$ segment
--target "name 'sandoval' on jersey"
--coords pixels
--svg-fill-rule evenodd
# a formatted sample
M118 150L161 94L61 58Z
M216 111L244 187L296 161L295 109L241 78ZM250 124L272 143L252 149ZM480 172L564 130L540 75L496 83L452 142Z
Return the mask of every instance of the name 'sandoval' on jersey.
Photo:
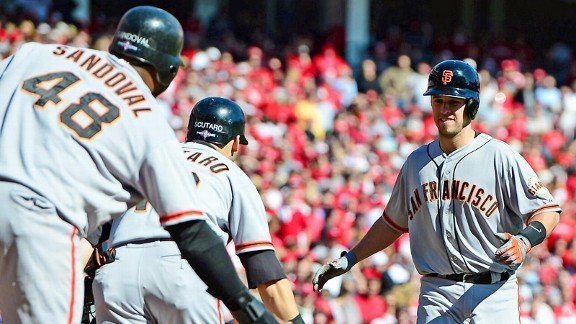
M125 61L109 53L91 49L31 42L24 44L14 55L0 62L0 122L2 129L0 140L0 178L23 185L49 200L62 218L77 227L84 236L112 217L116 217L145 197L155 206L160 215L172 215L171 224L205 217L197 207L193 181L181 175L187 173L186 161L182 158L180 145L173 131L160 113L155 99L134 68Z

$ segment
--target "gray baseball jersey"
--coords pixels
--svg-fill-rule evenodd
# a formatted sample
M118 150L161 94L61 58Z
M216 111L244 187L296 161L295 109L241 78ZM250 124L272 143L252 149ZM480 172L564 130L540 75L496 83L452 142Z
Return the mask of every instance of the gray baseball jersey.
M150 201L161 215L170 215L167 219L174 220L181 212L190 211L187 217L197 217L193 185L189 178L179 176L186 167L181 162L179 145L172 130L158 111L156 101L135 70L124 61L106 52L62 46L28 43L5 62L6 68L0 81L0 115L3 123L0 141L0 179L22 184L52 201L61 216L85 234L89 221L92 228L122 213L144 197Z
M487 273L491 284L463 282L431 276L422 276L418 312L418 323L466 323L470 322L487 323L497 321L516 324L519 320L518 289L514 269L495 260L495 251L503 244L494 234L500 232L519 233L532 216L545 212L560 212L560 208L526 161L506 144L485 134L478 134L471 143L449 154L443 153L437 140L416 150L409 156L400 173L393 190L392 197L382 217L393 229L410 232L410 244L413 260L419 273L445 275L456 274Z
M169 255L180 254L172 242L164 242L137 244L144 241L148 242L152 239L169 237L168 233L159 226L158 218L154 210L145 201L113 221L110 235L109 244L115 247L119 261L104 266L97 271L93 286L97 319L119 323L128 317L131 323L138 322L146 322L149 317L163 314L161 318L179 318L178 323L216 323L222 319L220 304L205 291L206 287L189 266L180 266L178 271L167 265L161 266ZM188 162L190 177L195 179L198 187L195 194L202 200L199 206L206 214L214 231L222 238L224 245L233 239L237 254L263 250L273 250L263 203L254 185L245 173L233 162L215 150L205 145L196 143L185 143L181 145ZM139 262L143 259L159 258L164 261ZM173 274L182 271L192 274L183 276ZM126 276L125 273L140 273L140 276ZM175 289L175 279L182 288ZM142 300L143 293L144 289L147 295ZM159 305L160 296L163 303ZM177 302L180 306L174 307Z
M0 63L0 184L3 188L2 207L0 211L0 263L4 264L0 277L0 308L9 321L25 318L31 321L73 322L77 320L82 301L76 287L80 286L82 267L78 264L77 240L112 217L119 215L142 198L148 199L168 224L205 217L197 208L194 182L186 176L186 164L175 135L158 110L156 101L135 70L125 62L106 52L65 46L29 43L23 45L15 54ZM16 235L26 223L11 220L28 216L30 209L53 219L60 218L74 227L62 227L61 238L50 237L55 230L42 229L49 224L43 218L32 218L39 226L26 228L27 235ZM28 273L35 273L39 260L56 268L48 274L50 279L30 278ZM26 303L29 317L17 313L16 301ZM53 282L52 288L28 284L35 280ZM16 254L3 254L14 246L21 246ZM62 308L46 305L46 301L57 301ZM36 242L33 249L27 245Z
M383 217L388 224L399 231L409 231L412 256L417 270L422 274L437 273L442 274L482 272L486 271L503 272L512 269L496 261L494 253L502 244L494 234L500 232L519 233L532 216L541 213L562 210L526 161L506 144L485 134L479 134L471 143L449 154L443 153L437 140L414 151L408 158L401 170Z

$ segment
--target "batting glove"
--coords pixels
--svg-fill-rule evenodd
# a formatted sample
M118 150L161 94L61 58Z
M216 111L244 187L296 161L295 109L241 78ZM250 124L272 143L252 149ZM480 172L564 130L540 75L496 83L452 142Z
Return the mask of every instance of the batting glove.
M314 291L321 291L325 283L329 280L333 278L341 275L347 272L356 262L356 256L352 253L342 252L341 257L327 264L322 266L315 274L313 280L313 287Z
M495 235L505 244L500 247L495 253L497 259L503 263L510 266L517 266L521 264L525 259L526 255L531 249L531 245L527 238L521 235L513 235L509 233L496 233Z

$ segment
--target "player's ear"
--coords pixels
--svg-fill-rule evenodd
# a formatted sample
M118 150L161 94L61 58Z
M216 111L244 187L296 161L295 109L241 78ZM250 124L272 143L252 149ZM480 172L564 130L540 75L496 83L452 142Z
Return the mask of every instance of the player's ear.
M240 136L238 135L236 135L233 140L232 151L232 155L239 151L240 141Z

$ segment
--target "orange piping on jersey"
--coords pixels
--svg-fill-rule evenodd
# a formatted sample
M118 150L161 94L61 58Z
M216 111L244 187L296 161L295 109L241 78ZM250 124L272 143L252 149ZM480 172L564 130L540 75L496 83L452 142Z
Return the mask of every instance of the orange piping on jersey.
M221 307L221 303L219 299L216 299L217 306L216 304L217 310L218 322L219 324L223 324L223 317Z
M76 289L76 261L75 256L76 252L76 248L74 240L76 234L77 228L76 230L75 226L70 236L71 248L71 296L69 304L69 310L67 322L70 324L74 322L75 295Z
M196 215L200 216L204 214L200 211L196 210L189 210L185 211L171 214L168 214L160 217L160 221L163 223L181 218L191 215Z
M402 232L408 232L408 228L405 228L398 225L388 216L386 212L384 212L382 216L385 221L394 229L397 231Z
M520 297L519 286L517 282L516 281L517 291L517 295L518 311L518 315L519 319L518 323L521 323L521 315L520 310L521 312L520 305Z
M235 248L237 252L241 250L258 246L266 246L273 247L273 246L271 242L263 241L255 241L253 242L249 242L241 244L235 246Z
M558 204L549 204L540 207L532 211L527 219L525 223L528 224L534 215L542 213L547 212L560 212L557 210L561 208L560 207Z

